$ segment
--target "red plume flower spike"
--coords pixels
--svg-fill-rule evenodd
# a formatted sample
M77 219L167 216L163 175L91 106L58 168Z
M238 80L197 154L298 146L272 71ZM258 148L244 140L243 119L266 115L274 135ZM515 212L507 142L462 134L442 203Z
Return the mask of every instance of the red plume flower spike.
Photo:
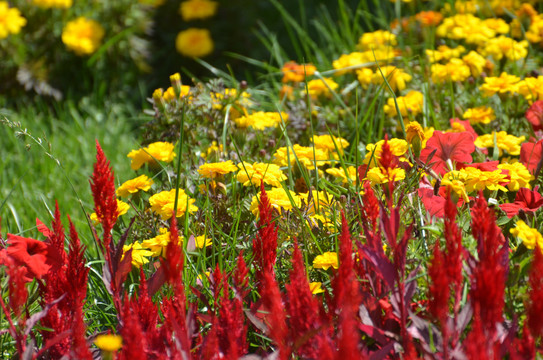
M530 301L527 307L527 324L531 334L536 339L543 336L543 276L542 278L543 270L543 249L536 245L532 266L529 277L530 293L529 292Z
M177 221L175 217L172 216L170 226L170 240L166 248L166 259L161 261L164 268L165 273L166 281L172 285L178 284L182 282L183 264L184 266L183 250L179 241L179 235L177 225Z
M274 277L274 266L276 261L277 241L277 230L274 223L272 221L272 209L262 181L261 186L261 191L259 207L259 228L257 236L253 241L253 251L257 272L259 279L262 275L262 273L267 273Z

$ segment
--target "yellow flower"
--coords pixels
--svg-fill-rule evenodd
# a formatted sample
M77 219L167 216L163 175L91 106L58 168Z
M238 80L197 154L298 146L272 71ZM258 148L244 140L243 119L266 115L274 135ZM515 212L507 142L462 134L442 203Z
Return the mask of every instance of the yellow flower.
M508 182L507 176L500 171L502 170L488 171L482 171L479 169L471 167L467 167L459 171L463 174L460 176L465 177L465 186L467 192L477 191L487 189L492 191L499 190L506 192L509 191L501 184L507 184Z
M170 219L173 214L175 198L175 189L168 191L163 191L150 197L149 202L151 206L151 210L160 215L164 221L165 220ZM188 197L183 189L179 189L176 217L182 217L186 212L193 213L199 209L194 204L195 200Z
M520 238L528 249L534 249L537 244L540 249L543 249L543 236L539 233L537 229L531 228L523 221L519 220L516 224L515 228L510 229L510 233L514 236Z
M326 270L331 267L335 268L333 269L338 269L339 264L338 263L338 257L336 252L325 252L324 254L316 256L314 260L313 261L313 268L318 269L322 269Z
M439 37L457 40L463 39L469 44L481 45L495 36L496 32L488 26L480 19L471 14L457 14L457 15L444 19L442 23L436 28L436 33Z
M497 146L501 156L504 150L507 151L509 155L520 155L521 143L525 140L525 136L518 137L508 134L504 131L499 132L493 132L489 134L478 136L474 143L476 147L483 148L493 148L495 144L494 141L494 137L496 137Z
M165 102L170 102L174 100L175 100L175 91L173 87L168 87L168 89L164 92L162 96ZM190 93L191 87L187 85L182 85L181 88L181 92L179 96L180 99L189 95ZM189 96L189 102L191 98Z
M170 231L165 228L160 228L159 233L156 237L145 240L141 242L142 247L146 248L153 252L153 256L161 256L165 254L166 248L170 241L171 235ZM182 236L178 235L178 243L181 244L183 240Z
M385 30L379 30L363 34L359 39L357 47L362 50L371 50L376 48L380 48L392 46L396 46L397 44L396 36L390 32Z
M213 16L217 13L218 2L214 1L206 0L189 0L187 1L183 1L180 6L179 11L184 21L189 21L197 19L205 19Z
M455 82L461 82L467 79L471 75L471 71L469 67L465 64L463 60L454 58L444 65L440 64L435 64L431 65L431 74L432 80L436 83L442 83L450 81Z
M426 49L426 55L430 63L434 63L442 61L448 61L454 58L459 58L466 50L464 46L459 46L455 48L451 48L445 45L440 45L436 50Z
M463 114L463 118L469 120L470 124L476 124L478 123L487 124L495 119L495 115L493 109L485 106L480 107L472 108L467 109Z
M317 149L321 149L330 153L336 153L336 145L340 153L343 154L344 149L349 146L349 142L345 139L340 137L333 136L325 134L326 135L314 136L312 141Z
M509 172L508 176L510 179L509 185L508 183L507 186L510 191L517 191L521 188L531 188L530 181L534 179L534 177L529 171L526 166L519 162L509 164L505 163L498 165L498 169L508 170Z
M71 7L72 5L72 0L33 0L32 3L37 6L43 8L62 8L66 9Z
M324 291L322 288L322 283L320 282L310 282L309 285L310 291L315 295L320 293L324 293Z
M500 34L505 34L509 33L510 29L509 25L502 19L500 18L490 18L484 20L484 24L491 29Z
M212 144L205 150L207 151L202 152L201 155L202 158L206 159L212 155L217 154L224 149L222 144L218 145L217 141L212 141Z
M27 21L23 16L22 18L20 11L16 8L10 8L8 2L4 1L0 1L0 39L3 39L7 37L11 34L16 34L20 32L21 28L26 25Z
M208 238L204 235L200 235L202 236L197 236L195 239L195 244L196 248L203 249L201 248L207 247L212 245L212 239L210 238Z
M64 28L62 34L62 41L70 50L74 51L77 55L82 56L89 55L93 53L100 47L102 39L105 34L103 27L96 21L82 17L78 17L77 19L68 22Z
M314 74L317 69L314 65L310 64L298 64L293 61L289 61L284 64L281 70L283 74L282 83L295 82L302 82L308 77Z
M136 150L133 150L126 156L132 159L131 164L131 168L134 170L138 170L143 164L147 163L154 164L155 160L167 162L171 162L176 155L174 151L174 144L167 142L155 142L144 148Z
M250 126L256 130L263 130L270 127L276 127L284 121L285 123L288 119L288 114L284 112L279 113L277 112L264 112L260 111L244 116L239 117L233 120L239 128L246 128Z
M180 32L176 38L176 49L182 56L199 58L204 57L212 53L214 48L214 44L209 30L205 29L190 28Z
M287 166L290 158L290 165L296 165L296 158L301 165L305 166L309 170L315 169L315 166L321 166L329 163L329 157L327 152L321 149L312 147L304 147L297 144L294 144L292 148L282 147L276 150L274 157L274 162L280 166Z
M106 352L114 352L118 350L122 347L122 337L119 335L109 334L104 335L99 335L95 338L94 343L98 348Z
M421 150L424 146L425 142L427 139L425 135L424 129L422 127L418 122L414 121L410 121L405 127L406 133L406 140L412 147L416 155L419 156Z
M263 180L263 182L274 187L281 187L281 181L288 179L278 165L273 164L261 163L256 162L252 164L245 162L238 164L239 171L237 174L237 180L245 186L248 186L252 184L259 186Z
M527 52L528 42L525 40L518 42L511 38L502 35L502 36L488 40L482 50L483 55L488 55L492 56L496 60L501 60L505 56L508 60L514 61L522 59L527 56Z
M322 79L315 79L308 82L307 86L309 95L315 99L321 96L326 97L332 97L332 91L335 91L339 86L333 79L329 78L324 78Z
M374 167L368 170L366 179L370 181L372 185L377 184L382 184L390 182L394 182L399 181L405 179L406 173L405 175L405 171L401 168L385 169L381 167Z
M378 165L380 160L382 151L382 147L385 142L383 139L374 144L368 144L366 147L366 153L364 161L364 164L367 164L371 167ZM402 139L393 138L388 140L388 144L393 155L399 157L405 155L408 150L408 145L407 141ZM371 163L369 162L371 158Z
M543 100L543 76L536 77L527 77L523 80L519 81L516 85L516 91L531 103L537 100Z
M373 76L374 76L374 72L369 68L360 68L362 69L355 70L357 77L357 78L361 85L364 89L367 89L372 82Z
M378 70L373 74L372 79L372 84L380 85L384 83L383 75L384 76L394 92L398 90L400 91L406 89L406 83L412 81L412 76L400 69L394 66L383 66L380 71Z
M127 197L131 194L137 193L140 190L144 191L148 191L154 182L151 178L150 180L147 175L142 175L138 177L125 182L118 188L116 192L117 196L122 197Z
M485 97L489 97L497 93L502 94L508 93L508 92L512 93L516 91L517 85L516 85L520 80L520 78L514 75L510 75L504 72L498 77L485 77L485 84L481 85L480 89Z
M444 175L441 181L441 186L445 186L455 193L457 196L461 197L464 201L469 202L468 196L466 190L465 183L467 179L467 173L460 171L453 170L449 172Z
M152 252L142 247L142 244L138 242L131 243L133 244L123 246L123 254L121 260L123 259L127 251L132 250L131 254L132 262L131 260L132 265L138 268L145 264L149 263L148 257L154 256L153 252Z
M482 73L485 66L487 62L486 58L476 52L472 50L466 55L462 57L464 64L469 67L472 77L479 77Z
M353 53L341 55L338 59L333 61L332 65L333 65L334 69L339 70L336 74L341 75L349 71L354 71L352 70L341 70L342 69L367 63L373 61L367 57L365 53L359 52L353 52Z
M332 168L326 169L326 172L331 175L337 178L341 178L343 183L347 183L349 180L355 183L358 176L358 172L357 170L354 166L350 166L348 167L347 168L347 174L348 172L347 176L343 168Z
M401 96L396 98L401 115L405 117L409 115L414 117L422 112L424 97L421 92L412 90L408 92L407 96ZM384 105L384 111L389 117L393 117L397 116L397 112L394 100L393 98L389 98L386 105Z
M276 209L277 209L280 213L281 209L287 210L291 210L294 206L298 208L301 206L301 198L292 191L288 190L288 194L283 188L272 188L271 190L267 190L266 193L270 202L271 206ZM258 217L259 213L258 205L260 200L260 193L252 198L250 209L253 214ZM290 201L289 194L292 199L293 203Z
M223 162L211 163L206 163L200 166L197 172L203 177L212 179L218 176L227 174L236 171L237 167L233 164L231 160Z

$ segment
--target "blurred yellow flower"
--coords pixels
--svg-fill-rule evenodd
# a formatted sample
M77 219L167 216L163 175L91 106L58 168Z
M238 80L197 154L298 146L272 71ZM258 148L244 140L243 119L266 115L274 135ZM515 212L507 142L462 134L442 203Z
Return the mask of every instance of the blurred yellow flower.
M314 260L313 261L313 268L318 269L322 269L326 270L331 267L335 268L333 269L338 269L339 266L337 253L335 252L325 252L324 254L316 256Z
M133 244L123 246L123 254L121 259L123 259L127 251L132 250L131 254L132 262L131 260L132 265L138 268L145 264L149 263L148 257L153 257L154 253L144 248L141 243L137 242L131 243Z
M341 178L343 183L347 183L349 180L355 183L358 176L358 172L355 166L350 166L348 167L347 168L347 174L346 174L344 169L342 168L332 168L326 169L326 173L330 174L336 178Z
M160 215L163 220L169 219L173 214L175 198L175 189L168 191L163 191L150 197L149 202L151 206L151 210ZM179 189L178 198L176 217L182 217L186 212L193 213L199 209L194 204L195 200L187 196L183 189Z
M263 130L267 128L271 127L275 128L284 121L285 123L288 119L288 114L284 112L279 113L277 112L266 112L261 111L239 117L234 119L234 121L239 128L244 128L251 127L256 130Z
M339 86L333 79L329 78L324 78L322 79L315 79L308 82L307 86L309 95L315 99L321 96L326 97L332 97L332 91L335 91Z
M98 49L105 34L103 27L96 21L82 17L78 17L77 19L68 22L64 28L61 37L63 42L70 50L74 51L77 55L82 56L88 55L93 53Z
M72 0L33 0L32 3L37 6L43 8L62 8L66 9L71 7L72 5Z
M138 177L127 181L122 184L116 191L117 196L122 197L127 197L132 194L137 193L139 190L148 191L154 182L151 178L150 180L147 175L142 175Z
M314 65L310 64L298 64L293 61L289 61L284 64L281 70L283 74L282 83L295 82L302 82L308 77L314 74L317 69Z
M180 32L176 38L176 49L182 56L199 58L204 57L212 53L214 48L214 44L209 30L205 29L190 28Z
M206 163L200 166L197 172L203 177L212 179L218 176L227 174L238 170L237 166L233 164L231 160L223 162L210 163Z
M155 142L144 148L136 150L132 150L127 156L127 157L132 159L131 164L132 170L138 170L143 164L148 163L153 164L156 162L155 160L167 162L172 162L176 154L174 151L174 144L167 142Z
M543 237L536 228L530 228L523 220L518 220L515 228L510 229L510 233L514 236L520 238L528 249L534 249L537 244L540 249L543 249Z
M424 101L424 97L422 93L418 91L410 90L405 96L401 96L396 98L401 115L405 117L406 116L410 115L414 117L415 116L422 112L422 109ZM389 117L393 117L397 116L397 112L394 100L394 98L389 98L384 106L384 111Z
M298 162L309 170L313 170L317 166L321 166L329 163L330 158L327 151L314 147L306 147L294 144L292 148L282 147L277 149L274 155L274 163L280 166L288 166L290 159L290 164L294 165Z
M184 21L188 21L198 19L205 19L213 16L217 13L218 2L214 1L206 0L189 0L187 1L183 1L180 5L179 11Z
M495 144L494 137L496 137L497 146L501 156L504 149L510 155L520 155L521 143L525 140L525 136L517 137L513 135L508 134L504 131L499 132L493 132L490 134L485 134L477 137L474 143L476 147L483 148L493 148Z
M528 41L525 40L518 42L511 38L502 35L496 38L489 39L482 50L482 55L488 55L492 56L496 60L501 60L505 56L508 60L514 61L522 59L526 57L528 52Z
M310 282L309 285L310 290L315 296L315 294L324 293L324 291L322 288L322 282Z
M464 112L463 117L464 119L469 120L470 124L479 124L477 123L487 124L495 119L495 115L493 109L489 107L483 106L479 106L481 107L471 108L468 109Z
M443 83L450 81L455 82L461 82L467 79L471 75L471 71L469 66L465 64L462 59L453 58L446 64L435 64L431 65L431 77L433 82L438 84Z
M372 32L364 33L359 39L357 47L362 50L371 50L376 48L380 48L392 46L396 46L397 44L396 35L388 31L384 30L379 30Z
M201 249L212 245L212 239L210 238L208 238L204 235L199 236L195 237L195 244L196 248Z
M498 77L486 77L484 84L480 86L480 90L483 92L483 96L489 97L497 93L501 95L502 94L515 92L517 88L517 84L520 80L520 78L514 75L510 75L504 72Z
M455 48L451 48L445 45L440 45L436 50L426 49L426 55L430 63L434 63L444 61L448 61L454 58L460 58L461 54L466 51L465 47L459 46Z
M8 2L4 1L0 1L0 39L4 39L11 34L16 34L20 32L21 28L25 26L27 21L23 16L22 18L20 11L16 8L10 8Z
M273 164L261 163L256 162L252 164L245 162L238 164L239 171L237 174L237 180L243 184L243 186L248 186L252 184L259 186L262 181L266 184L276 187L281 187L281 181L288 179L278 165Z
M122 347L122 337L119 335L109 334L104 335L99 335L95 338L94 343L98 348L106 352L114 352L118 350Z
M478 53L472 50L466 55L462 57L464 64L468 66L470 70L473 77L479 77L482 73L484 68L487 63L487 59Z
M406 89L406 83L412 81L412 76L401 69L394 66L385 66L381 67L381 71L377 70L372 76L372 84L380 85L384 83L384 76L394 92L398 90L400 91Z
M317 135L313 137L313 142L317 149L321 149L330 153L336 153L336 146L340 153L342 154L345 148L349 146L349 142L345 139L340 137L333 136L326 134L324 135Z

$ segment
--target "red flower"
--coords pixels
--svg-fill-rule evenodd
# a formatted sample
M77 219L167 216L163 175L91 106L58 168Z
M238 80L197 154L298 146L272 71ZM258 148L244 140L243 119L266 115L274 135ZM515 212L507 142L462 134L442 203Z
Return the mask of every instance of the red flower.
M478 135L473 128L470 123L469 120L461 120L458 118L454 118L450 119L450 124L452 128L456 122L458 124L465 129L463 130L466 131L473 135L473 136L475 140L478 136Z
M459 163L471 163L472 161L471 153L475 151L475 148L473 135L468 132L452 133L444 133L440 131L435 131L433 135L428 141L425 148L422 150L420 158L422 162L429 162L433 169L438 173L442 175L448 171L447 164L448 159ZM433 157L429 157L433 152Z
M17 265L25 268L24 280L28 282L32 281L33 277L40 278L48 272L51 266L48 262L49 245L44 242L11 234L7 234L9 246L4 250L9 257L14 260Z
M539 100L535 102L534 102L526 112L525 116L528 121L532 124L534 132L543 129L543 100Z
M443 218L445 214L444 210L446 202L445 198L441 196L434 195L432 188L419 188L418 193L425 207L427 212L430 216L434 216L439 218Z
M527 212L534 212L538 209L543 206L543 196L537 192L537 188L535 191L525 188L520 188L516 195L514 203L508 203L499 205L501 209L505 212L508 217L511 218L518 214L520 210Z
M542 158L543 152L543 140L540 140L536 143L532 143L528 142L521 144L520 162L524 164L528 169L531 173L535 173Z

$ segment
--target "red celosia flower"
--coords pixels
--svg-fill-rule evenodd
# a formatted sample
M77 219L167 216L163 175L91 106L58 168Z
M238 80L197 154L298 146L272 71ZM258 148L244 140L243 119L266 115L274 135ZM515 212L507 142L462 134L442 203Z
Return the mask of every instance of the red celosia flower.
M179 242L179 238L176 217L172 216L171 220L170 229L170 240L166 248L166 255L165 259L161 260L163 268L165 273L166 281L172 285L182 282L183 262L184 264L183 251Z
M530 301L527 307L527 324L531 334L536 338L543 336L543 276L542 278L543 271L543 255L542 250L538 245L535 251L529 278L530 291L529 293Z
M429 306L429 311L435 319L439 320L443 333L445 333L447 329L447 325L446 321L449 313L450 280L446 270L446 263L444 254L440 249L439 241L437 241L434 246L434 255L428 270L431 281L429 288L430 297ZM443 349L447 349L445 345Z
M534 132L543 129L543 100L539 100L534 102L526 112L525 116L526 118L532 125Z
M454 304L454 318L458 313L462 296L463 274L462 276L463 261L467 256L466 251L462 244L462 233L456 222L457 207L448 195L448 199L445 206L444 236L446 241L446 251L447 249L445 268L446 266L447 275L455 293Z
M508 203L499 205L501 209L505 212L508 217L511 218L518 214L521 209L525 212L534 212L543 206L543 197L537 190L533 191L529 189L525 188L520 188L516 195L514 203Z
M364 213L364 219L369 225L369 230L374 232L378 230L378 221L380 209L378 200L373 190L369 181L365 181L363 185L364 191L362 198L362 209Z
M280 360L285 360L289 358L291 351L288 345L288 330L286 321L286 317L278 285L276 281L273 273L264 271L261 275L261 282L260 291L263 307L266 312L265 321L268 327L269 336L275 343L278 347Z
M432 166L433 170L442 175L448 171L447 162L450 160L459 163L468 163L472 162L471 153L475 151L475 148L473 135L468 132L452 133L444 133L440 131L435 131L432 136L427 142L426 146L421 152L420 158L422 162L428 162L430 154L435 153L429 161Z
M537 171L538 167L542 160L543 154L543 140L539 140L538 142L534 143L530 142L526 142L521 145L520 162L524 164L528 169L531 173L535 173Z
M223 295L220 302L219 317L216 325L220 350L226 359L236 360L243 356L247 351L247 344L246 340L247 332L247 327L244 320L243 303L237 296L230 300L230 288L224 275L223 277Z
M32 281L33 277L41 278L48 272L51 266L48 262L49 254L49 245L44 242L11 234L7 234L9 246L5 249L6 253L17 265L22 267L26 270L23 279L27 282Z
M272 221L272 209L268 197L264 188L264 184L262 181L261 186L261 193L259 207L259 227L257 236L253 241L253 248L254 260L259 278L263 271L274 277L274 271L273 269L276 261L277 241L277 230L274 223Z
M399 161L398 157L393 154L390 148L390 146L388 142L388 135L385 135L384 139L384 143L382 146L382 148L379 162L381 167L385 169L385 170L392 169L396 168L399 164Z

